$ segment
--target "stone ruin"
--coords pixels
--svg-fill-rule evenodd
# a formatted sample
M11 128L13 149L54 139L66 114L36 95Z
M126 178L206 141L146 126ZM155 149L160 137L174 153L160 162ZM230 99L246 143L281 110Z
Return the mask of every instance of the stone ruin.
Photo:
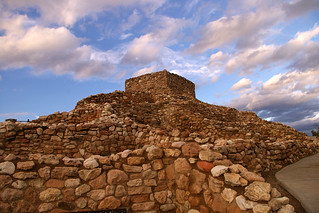
M279 169L304 157L317 153L319 149L318 142L304 134L286 125L262 120L253 113L204 103L195 98L194 84L186 79L165 70L160 72L145 75L127 80L125 85L126 91L117 91L107 94L92 95L78 102L75 108L69 112L58 112L27 123L21 123L11 120L0 123L0 212L87 212L97 210L123 209L129 212L227 212L231 213L248 212L294 212L294 207L289 204L289 199L283 196L262 177L261 172Z

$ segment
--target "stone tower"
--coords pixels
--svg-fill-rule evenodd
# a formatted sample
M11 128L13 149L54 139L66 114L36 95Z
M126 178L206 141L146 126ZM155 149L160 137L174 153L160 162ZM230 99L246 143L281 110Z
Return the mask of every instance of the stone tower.
M195 99L195 84L187 79L176 74L171 73L166 70L148 74L147 74L126 80L125 85L125 92L149 92L155 97L164 95L179 96L187 96Z

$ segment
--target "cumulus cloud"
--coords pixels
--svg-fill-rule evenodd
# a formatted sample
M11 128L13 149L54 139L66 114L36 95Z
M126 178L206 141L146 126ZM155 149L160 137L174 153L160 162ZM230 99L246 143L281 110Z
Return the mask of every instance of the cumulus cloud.
M186 50L187 53L196 54L202 53L210 49L222 47L229 44L236 43L238 48L250 48L255 46L259 46L262 42L262 38L269 33L270 28L279 23L303 14L309 11L319 9L319 2L315 0L302 0L298 1L291 1L287 3L276 2L270 1L266 4L265 1L244 1L243 5L247 6L248 9L243 9L246 7L239 6L232 1L229 3L236 6L238 11L243 13L233 15L225 16L217 20L212 21L205 25L200 31L200 38ZM233 8L229 14L233 14ZM298 5L303 5L302 7L298 7Z
M231 90L238 90L246 88L250 88L251 86L252 81L251 80L246 78L243 78L240 80L232 86Z
M86 16L96 14L103 11L109 11L117 7L133 7L140 6L143 11L147 14L151 14L157 9L162 6L165 0L132 0L128 1L124 0L110 0L106 1L96 0L85 1L69 0L58 0L52 1L32 0L25 1L15 0L3 0L6 6L11 9L24 9L32 7L36 8L40 11L42 20L48 23L55 23L68 26L73 25L77 21L82 18Z
M33 26L26 26L26 23L30 22L26 16L17 15L8 17L0 21L0 29L5 31L4 35L0 37L0 45L2 49L0 53L0 67L3 69L28 67L32 67L37 72L51 71L57 74L73 74L78 79L87 78L93 76L98 76L105 77L114 71L114 65L106 61L95 60L92 56L95 51L92 47L85 45L81 45L81 40L73 35L66 27L48 28L35 25Z
M233 99L229 104L229 105L242 110L249 110L257 112L258 115L264 118L269 118L273 121L283 122L296 127L300 129L305 128L301 125L305 121L313 120L317 121L319 101L319 77L319 69L314 70L300 71L293 71L282 74L277 74L275 75L267 81L249 91L241 92L238 98Z

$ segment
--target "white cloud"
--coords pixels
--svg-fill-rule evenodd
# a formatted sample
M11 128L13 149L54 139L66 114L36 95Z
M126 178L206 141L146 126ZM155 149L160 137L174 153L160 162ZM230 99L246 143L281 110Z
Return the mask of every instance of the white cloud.
M251 86L252 81L251 80L246 78L243 78L240 80L232 86L231 90L238 90L246 88L250 88Z
M11 10L18 9L24 9L32 7L39 9L42 19L46 22L51 23L55 23L69 26L74 24L78 20L84 17L89 15L93 15L105 11L109 11L115 8L120 7L139 7L147 14L151 14L157 9L162 6L165 0L129 0L131 1L123 0L109 0L105 1L97 0L84 1L70 0L57 0L53 1L33 0L24 1L16 0L5 0L4 2Z
M139 70L133 74L133 77L135 77L146 74L156 71L156 66L152 66L150 67L144 68Z
M127 21L121 25L122 29L124 32L128 30L129 30L140 21L142 17L141 16L137 10L135 9L130 16L129 16Z
M31 67L37 72L51 71L57 74L73 74L78 79L87 78L93 76L98 76L105 77L114 71L114 65L107 61L103 61L95 60L92 56L96 51L89 46L81 45L81 40L73 35L66 27L48 28L35 25L33 26L28 26L24 25L30 21L24 16L17 15L9 17L0 20L0 29L5 31L4 35L0 37L0 44L1 48L0 57L0 67L3 69L14 68ZM11 25L7 23L14 23Z
M130 33L126 33L128 34L123 34L120 36L120 40L124 40L132 36L132 34Z

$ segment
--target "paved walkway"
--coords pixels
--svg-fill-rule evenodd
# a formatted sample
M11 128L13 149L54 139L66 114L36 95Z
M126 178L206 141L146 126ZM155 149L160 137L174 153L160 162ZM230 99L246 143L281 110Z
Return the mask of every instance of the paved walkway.
M319 213L319 153L312 156L303 159L282 169L276 173L276 178L285 189L291 193L294 197L300 201L307 213Z

